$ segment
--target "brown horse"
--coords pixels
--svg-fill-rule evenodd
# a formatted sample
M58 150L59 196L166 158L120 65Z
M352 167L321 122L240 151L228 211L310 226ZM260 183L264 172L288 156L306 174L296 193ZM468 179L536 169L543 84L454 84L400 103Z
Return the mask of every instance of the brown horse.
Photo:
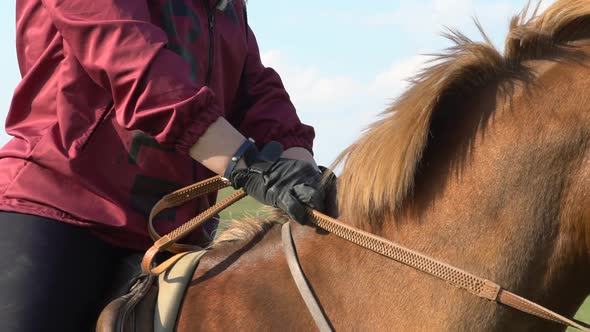
M571 318L590 291L590 30L590 0L559 0L542 14L529 19L525 11L513 20L503 56L489 42L475 43L455 31L448 36L457 44L416 78L411 88L355 143L341 155L343 170L339 180L340 220L493 281L514 292ZM482 299L432 277L308 226L293 225L295 243L304 271L333 327L337 330L454 331L505 331L509 330L558 331L563 327ZM280 227L246 222L227 233L202 261L186 294L177 324L178 331L215 330L312 330L317 329L294 284L281 247Z

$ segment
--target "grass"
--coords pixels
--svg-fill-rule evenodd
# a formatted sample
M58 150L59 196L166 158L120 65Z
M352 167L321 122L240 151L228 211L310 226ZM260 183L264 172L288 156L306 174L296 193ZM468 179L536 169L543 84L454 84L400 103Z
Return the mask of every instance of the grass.
M258 215L261 211L262 205L252 198L248 196L235 203L230 207L220 213L220 223L218 229L216 233L218 235L226 228L228 223L232 220L239 219L247 216ZM233 192L233 188L225 188L227 189L220 190L218 196L218 201L222 200L228 196Z
M255 215L260 212L261 204L248 196L221 213L221 223L220 228L223 228L228 220L237 219L247 215ZM576 319L586 322L590 322L590 298L588 298L575 316ZM220 191L218 199L222 199L231 194L232 190L230 188ZM573 332L578 330L570 328L567 332Z
M245 216L250 215L254 215L260 212L262 205L252 198L248 196L237 202L232 206L224 211L220 212L220 216L223 221L226 221L234 219L239 219ZM218 200L219 201L225 198L234 192L232 188L226 188L219 191Z
M575 317L578 320L588 323L590 322L590 296L581 307ZM578 331L577 329L569 328L568 328L567 332L571 332Z

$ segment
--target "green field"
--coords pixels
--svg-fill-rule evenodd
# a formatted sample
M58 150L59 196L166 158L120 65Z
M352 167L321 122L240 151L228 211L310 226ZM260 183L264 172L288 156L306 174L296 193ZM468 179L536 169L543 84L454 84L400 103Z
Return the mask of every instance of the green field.
M251 215L256 213L260 209L261 205L251 197L248 196L237 202L232 206L221 213L221 219L225 221L233 219L238 219L246 215ZM233 193L233 188L227 188L219 191L218 202Z
M582 306L576 315L575 318L584 322L590 322L590 298L588 298ZM566 331L570 332L579 331L576 329L570 328Z
M253 199L249 197L247 197L235 204L228 210L221 213L221 217L222 221L221 227L223 227L225 223L223 221L234 219L238 219L245 215L252 215L256 214L259 209L261 205ZM575 318L582 321L586 322L590 322L590 298L588 298L577 314ZM227 189L225 189L220 192L219 200L231 194L231 190ZM577 330L571 328L566 331L570 332L577 331Z

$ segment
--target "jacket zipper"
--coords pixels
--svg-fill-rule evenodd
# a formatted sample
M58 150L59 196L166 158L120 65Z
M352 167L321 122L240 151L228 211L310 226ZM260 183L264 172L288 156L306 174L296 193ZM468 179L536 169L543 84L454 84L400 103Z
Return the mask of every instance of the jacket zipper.
M207 73L205 81L206 86L210 84L214 62L214 38L215 16L215 8L217 7L217 3L213 9L209 6L209 0L205 0L208 16L209 44L209 57Z

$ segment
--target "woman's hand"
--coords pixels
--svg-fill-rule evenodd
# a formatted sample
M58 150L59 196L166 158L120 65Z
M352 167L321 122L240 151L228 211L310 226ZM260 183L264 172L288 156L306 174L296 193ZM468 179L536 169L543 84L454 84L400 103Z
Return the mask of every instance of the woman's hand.
M315 164L302 160L281 158L282 150L276 148L278 143L274 142L266 146L260 153L246 161L246 168L237 168L230 173L229 179L235 189L243 188L247 194L264 204L282 209L295 220L303 224L308 221L307 206L323 212L325 193L322 183L322 174Z

